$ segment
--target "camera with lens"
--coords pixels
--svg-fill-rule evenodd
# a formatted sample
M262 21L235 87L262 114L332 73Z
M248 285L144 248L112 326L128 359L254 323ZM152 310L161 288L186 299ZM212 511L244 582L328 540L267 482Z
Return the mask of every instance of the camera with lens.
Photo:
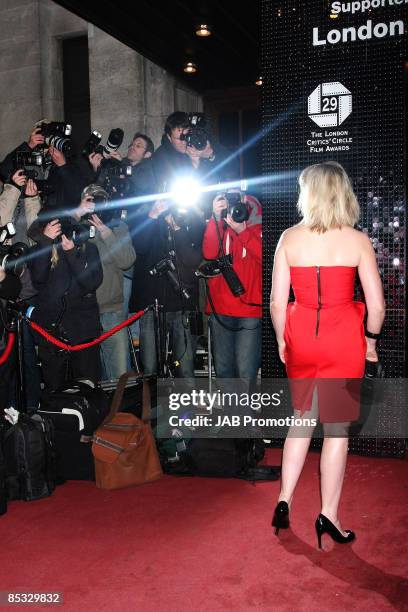
M210 279L222 275L230 290L236 298L245 293L245 289L240 280L232 265L232 255L228 254L214 260L203 261L195 272L196 277Z
M182 286L179 281L175 264L171 257L164 258L156 263L154 267L149 270L149 275L159 277L166 276L175 291L180 294L187 300L191 297L187 289Z
M104 145L99 144L98 143L93 152L101 154L109 163L109 157L112 153L117 151L123 142L124 134L123 130L119 128L115 128L110 131L107 141ZM97 134L94 131L93 134Z
M186 141L187 145L194 147L198 150L201 151L205 149L209 140L209 132L206 118L204 113L188 113L188 130L184 133L180 135L180 140Z
M82 151L82 155L88 158L90 154L94 153L96 150L101 141L102 136L101 135L98 131L94 130L91 134L89 138L84 145Z
M86 225L77 222L71 217L64 217L59 219L61 226L61 235L64 234L68 239L73 241L76 247L80 246L89 240L95 238L95 227ZM61 241L61 237L58 237L57 241Z
M0 244L0 266L6 273L11 274L17 277L21 277L26 268L26 258L29 248L26 244L20 242L7 246Z
M228 214L231 215L232 220L237 223L241 223L247 221L249 218L249 212L245 204L242 200L241 193L237 192L227 192L222 194L221 194L227 201L227 208L221 211L221 218L226 218Z
M122 199L130 197L132 195L133 187L131 180L133 169L131 165L125 165L121 162L119 160L111 159L108 164L104 165L103 178L103 187L112 199Z
M52 146L61 152L65 155L71 154L72 148L72 142L70 137L72 133L72 126L64 122L42 122L39 126L41 129L40 134L44 136L45 142L45 146Z
M45 181L48 177L50 166L48 159L41 151L29 151L17 150L15 154L14 165L16 170L22 169L27 179L32 179L36 181Z
M112 203L109 193L99 184L91 184L84 189L81 195L81 200L90 196L95 204L95 213L101 220L103 224L111 226L117 225L122 217L122 209ZM92 212L83 217L84 220L92 221L91 218Z

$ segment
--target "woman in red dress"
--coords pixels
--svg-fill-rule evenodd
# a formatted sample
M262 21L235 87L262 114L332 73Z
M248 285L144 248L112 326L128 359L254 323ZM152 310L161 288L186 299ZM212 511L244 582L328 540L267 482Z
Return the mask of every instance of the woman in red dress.
M345 170L336 162L325 162L307 167L299 177L300 191L298 207L302 221L282 233L276 250L273 271L270 311L279 349L280 360L285 364L291 387L295 418L318 417L323 424L324 436L320 465L322 507L315 524L320 548L322 533L328 533L336 542L347 543L355 539L355 533L343 530L338 517L338 509L347 459L349 422L357 418L355 400L340 393L345 387L334 379L358 379L364 375L365 360L378 361L376 342L384 320L385 308L382 285L376 262L375 252L367 235L353 228L359 218L359 206ZM276 530L289 527L289 512L295 488L305 461L314 427L305 421L304 427L290 427L283 451L281 490L272 523ZM355 273L359 275L365 298L365 303L353 301ZM288 303L291 284L296 301ZM367 309L366 332L364 328L365 305Z

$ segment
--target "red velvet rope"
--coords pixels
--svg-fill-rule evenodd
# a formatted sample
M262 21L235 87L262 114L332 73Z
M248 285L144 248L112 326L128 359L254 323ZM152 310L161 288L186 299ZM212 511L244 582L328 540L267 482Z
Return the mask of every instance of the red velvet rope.
M33 321L27 320L31 327L48 341L62 349L69 351L78 351L89 348L104 341L106 339L132 323L141 317L145 312L145 310L141 310L136 313L121 323L117 325L110 330L104 333L100 337L89 342L72 346L57 339Z
M9 332L8 335L6 347L3 353L0 357L0 365L3 365L8 359L10 355L14 345L15 339L15 333L13 332Z

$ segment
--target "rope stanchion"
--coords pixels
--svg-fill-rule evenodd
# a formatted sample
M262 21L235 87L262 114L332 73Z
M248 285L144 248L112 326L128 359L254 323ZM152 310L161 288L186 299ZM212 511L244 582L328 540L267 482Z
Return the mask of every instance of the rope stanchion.
M131 324L145 314L148 309L139 311L121 323L117 325L110 330L104 333L100 337L88 342L72 346L61 341L56 338L33 321L27 320L32 329L38 333L49 342L62 349L72 352L83 350L89 348L102 342L122 329Z
M5 349L3 353L0 357L0 365L3 365L8 359L12 351L15 341L15 333L13 332L9 332L8 334L7 343Z

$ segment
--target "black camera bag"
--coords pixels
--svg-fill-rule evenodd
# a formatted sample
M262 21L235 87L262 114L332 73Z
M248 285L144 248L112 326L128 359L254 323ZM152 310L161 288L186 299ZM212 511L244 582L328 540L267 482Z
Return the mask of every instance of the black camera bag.
M66 383L63 387L55 391L43 393L38 414L45 415L53 421L55 429L55 443L57 459L57 475L60 480L95 480L94 461L89 441L96 430L100 425L109 412L109 400L106 392L102 389L80 381L72 381Z
M5 469L7 498L12 501L18 499L30 501L50 496L56 485L56 463L54 447L54 431L52 422L36 413L31 416L20 412L18 422L6 429L3 435L3 449Z

